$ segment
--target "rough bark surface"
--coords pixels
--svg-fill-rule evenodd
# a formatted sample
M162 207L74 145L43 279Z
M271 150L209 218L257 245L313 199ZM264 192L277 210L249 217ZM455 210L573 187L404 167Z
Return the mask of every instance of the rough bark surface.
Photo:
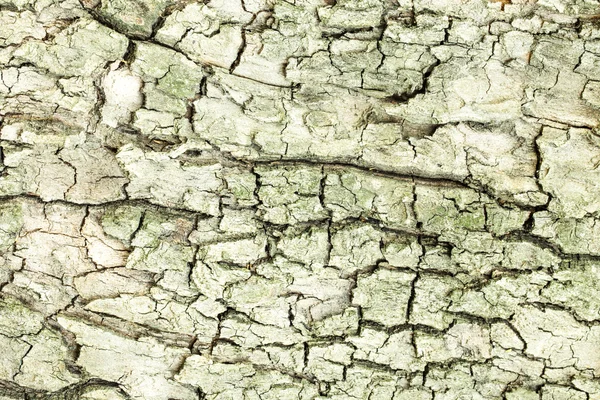
M544 399L600 399L600 38L599 0L281 0L0 0L0 400L25 399L283 399Z

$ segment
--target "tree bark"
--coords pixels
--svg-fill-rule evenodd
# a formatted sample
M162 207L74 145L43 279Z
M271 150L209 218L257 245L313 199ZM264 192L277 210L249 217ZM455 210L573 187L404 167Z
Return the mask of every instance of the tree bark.
M600 190L600 3L596 0L337 0L0 0L0 400L27 399L544 399L600 399Z

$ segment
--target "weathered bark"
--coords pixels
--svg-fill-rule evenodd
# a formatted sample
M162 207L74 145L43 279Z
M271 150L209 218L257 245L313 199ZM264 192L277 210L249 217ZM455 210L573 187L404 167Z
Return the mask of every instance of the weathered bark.
M208 0L0 0L0 399L44 399L600 399L600 189L600 24L599 0L412 0Z

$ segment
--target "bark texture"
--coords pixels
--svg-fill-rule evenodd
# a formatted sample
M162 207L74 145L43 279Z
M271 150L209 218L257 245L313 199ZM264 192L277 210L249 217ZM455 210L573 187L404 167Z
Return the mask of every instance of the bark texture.
M33 399L63 400L326 399L429 400L433 399L600 400L600 22L599 0L164 0L0 0L0 400Z

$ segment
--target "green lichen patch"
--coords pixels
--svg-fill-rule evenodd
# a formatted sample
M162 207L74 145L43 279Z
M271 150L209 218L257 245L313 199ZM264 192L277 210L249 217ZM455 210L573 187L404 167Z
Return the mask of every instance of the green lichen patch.
M15 202L6 203L0 204L0 251L7 252L13 245L23 225L23 214L22 205Z

